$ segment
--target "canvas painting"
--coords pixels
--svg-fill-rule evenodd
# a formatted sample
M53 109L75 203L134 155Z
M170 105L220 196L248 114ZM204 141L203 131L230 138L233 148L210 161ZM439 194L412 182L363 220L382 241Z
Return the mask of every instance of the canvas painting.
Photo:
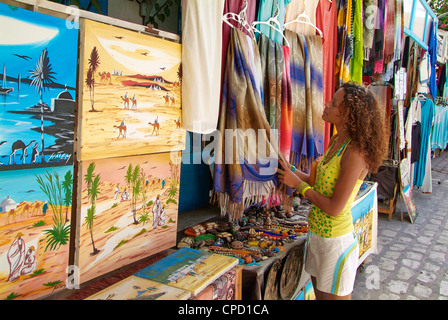
M130 276L103 290L85 299L88 300L186 300L192 298L191 292L163 284L150 280L134 276Z
M78 185L77 252L75 260L79 268L80 283L84 282L169 248L176 244L179 190L180 166L180 152L104 159L81 162L79 170Z
M136 273L134 275L141 278L148 279L164 284L191 291L194 297L201 292L209 285L225 273L237 265L239 261L237 258L216 254L209 253L199 250L183 247L164 258Z
M73 147L75 122L75 96L78 44L78 30L77 25L67 29L65 20L0 3L0 126L1 130L0 147L0 170L5 170L67 165L73 163Z
M152 36L88 20L81 20L81 40L80 79L79 85L81 89L80 96L81 105L79 114L80 118L78 130L80 137L78 148L79 160L89 160L132 155L184 150L185 140L185 130L181 129L181 45L177 43Z
M24 299L28 300L40 298L66 288L67 268L69 256L70 224L73 187L73 166L62 166L51 168L39 168L18 170L0 171L0 299L4 300L17 299Z

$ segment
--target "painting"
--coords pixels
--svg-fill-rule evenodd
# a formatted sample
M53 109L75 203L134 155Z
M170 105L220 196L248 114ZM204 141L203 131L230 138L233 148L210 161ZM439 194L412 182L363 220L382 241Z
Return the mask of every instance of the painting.
M76 77L78 46L78 29L76 24L73 28L67 28L65 20L0 3L0 73L0 125L2 134L0 140L0 170L8 170L68 165L73 163L75 116Z
M191 298L192 296L191 292L181 289L166 285L144 278L134 276L130 276L85 299L86 300L186 300Z
M191 291L195 297L209 285L225 273L237 265L239 261L237 258L216 254L208 253L200 250L183 247L164 258L136 273L135 276L152 280L164 284Z
M363 184L356 200L353 204L351 210L354 226L354 231L358 240L359 252L359 256L358 265L361 265L369 255L377 253L377 240L378 218L377 195L377 188L378 184L376 182L366 181Z
M81 49L79 86L80 90L80 106L78 131L81 140L77 147L79 161L143 154L177 151L185 149L185 132L182 128L181 119L181 45L177 43L152 36L88 20L81 20Z
M413 195L412 189L409 184L407 186L403 188L400 192L401 192L402 200L405 204L407 209L408 214L411 223L414 223L419 213L414 200Z
M75 256L75 262L79 269L79 277L80 283L87 281L124 266L174 246L176 242L178 210L180 167L180 152L175 152L84 161L79 164L78 183L77 252Z
M18 299L34 300L51 294L66 288L67 268L69 258L70 222L70 217L72 202L73 166L60 166L52 168L39 168L16 170L0 171L0 232L1 236L0 249L0 300Z

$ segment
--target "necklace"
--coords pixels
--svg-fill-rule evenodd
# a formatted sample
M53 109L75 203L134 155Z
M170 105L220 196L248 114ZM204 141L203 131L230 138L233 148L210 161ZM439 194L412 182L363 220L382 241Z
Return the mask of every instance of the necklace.
M337 137L333 142L328 151L325 155L322 161L323 165L324 165L328 164L335 155L335 154L339 155L340 153L351 140L351 138L349 138L343 143L338 147L333 147L335 146L337 141L339 141L339 137ZM331 155L332 156L329 156L330 152L329 151L332 150Z

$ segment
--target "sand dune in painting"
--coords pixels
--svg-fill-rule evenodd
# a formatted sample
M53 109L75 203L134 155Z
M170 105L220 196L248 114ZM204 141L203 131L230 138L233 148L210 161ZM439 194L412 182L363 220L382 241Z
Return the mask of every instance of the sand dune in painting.
M78 130L81 136L78 155L80 160L97 159L138 154L165 152L184 149L185 132L181 127L181 103L180 70L181 48L179 44L115 27L108 26L87 20L85 28L84 54L81 73L82 77L81 117ZM92 69L91 54L95 47L99 63ZM94 79L94 84L88 84L89 70L93 70L90 80Z

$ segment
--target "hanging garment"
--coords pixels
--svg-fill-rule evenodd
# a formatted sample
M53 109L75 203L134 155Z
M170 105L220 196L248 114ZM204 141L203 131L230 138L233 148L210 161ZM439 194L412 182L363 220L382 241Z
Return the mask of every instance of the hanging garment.
M414 165L414 185L422 188L422 192L432 193L431 164L431 158L430 160L431 150L430 146L431 140L431 129L433 124L434 118L434 102L430 99L420 99L421 111L421 138L420 159Z
M278 150L278 145L275 138L271 138L271 130L264 111L262 100L261 71L259 51L255 42L240 31L234 28L231 31L223 89L221 110L218 127L221 134L218 138L215 152L214 185L213 200L218 202L222 215L229 215L229 219L233 221L241 217L243 211L254 202L259 202L272 196L276 191L276 174ZM245 136L249 137L252 131L256 137L257 141L244 142ZM265 152L261 150L264 146Z
M362 9L362 0L353 0L353 26L352 30L353 38L353 53L351 57L350 66L350 80L361 85L362 84L363 68L363 32Z
M216 131L219 113L219 101L221 84L216 75L221 74L222 38L222 19L224 0L215 1L183 0L182 5L182 116L183 128L193 132L207 134Z
M402 42L404 30L404 26L403 5L403 1L401 0L395 0L395 32L394 43L395 41L394 50L394 60L397 61L401 60L402 56L401 54L402 52Z
M336 58L337 50L337 13L336 11L337 7L336 2L331 2L327 0L321 0L317 8L316 23L317 27L323 32L323 79L323 84L324 104L332 99L335 92L335 66L334 62ZM327 122L324 122L324 151L328 148L331 135L331 124Z
M338 2L337 19L337 25L338 39L337 37L338 47L335 64L336 90L341 85L350 81L350 61L352 56L353 50L352 20L352 0L342 0Z
M374 37L375 25L375 20L377 16L376 14L377 10L377 0L364 0L364 6L363 10L364 14L363 25L363 54L364 60L369 61L372 48L373 48Z
M414 164L411 164L411 160L414 146L412 144L412 130L415 123L417 122L421 123L421 105L419 99L412 99L406 115L405 128L406 153L406 159L404 160L408 162L409 172L409 180L410 184L413 184L414 178Z
M282 81L284 69L284 65L283 46L270 39L263 34L260 34L258 41L258 46L260 54L263 95L264 108L266 113L266 117L269 122L271 129L280 129L281 113L281 103Z
M437 96L437 81L436 76L437 54L437 37L436 24L433 20L433 23L431 24L430 33L428 47L428 52L430 56L429 62L430 66L430 73L429 90L432 96L432 99L435 100Z
M252 24L255 19L257 5L256 1L238 0L225 0L224 9L223 14L230 13L240 14L240 12L244 9L244 5L247 5L245 13L246 15L246 19L248 24ZM228 47L231 28L227 23L222 23L222 72L221 83L224 75L224 71L226 63L227 49ZM248 35L250 34L246 29L241 27L236 21L229 19L228 22Z
M393 61L395 45L395 1L388 0L390 1L386 1L385 16L384 42L384 64L387 64Z
M285 24L296 19L302 13L306 15L310 20L312 24L316 25L316 12L319 0L292 0L286 8L285 20ZM292 23L285 26L285 29L290 30L296 33L306 35L316 35L316 30L313 26L303 23ZM304 19L300 21L305 21Z
M437 148L443 150L447 147L448 141L448 108L440 106L435 106L434 126L431 138L431 148L433 151Z
M291 56L290 63L292 96L293 124L290 162L296 166L305 170L309 170L311 163L324 152L324 126L322 118L323 106L323 99L322 64L322 42L320 36L305 36L296 34L286 29L285 34L290 44Z
M378 0L378 6L375 31L374 42L373 54L374 58L374 72L380 74L383 72L384 62L384 46L385 24L385 4L386 0Z
M283 27L285 19L286 7L292 0L260 0L258 10L257 21L266 21L273 17L278 13L277 20L280 26L280 30L283 30ZM263 24L257 24L256 27L259 31L281 45L283 44L283 35L267 25ZM259 33L256 33L257 38L258 37Z
M289 162L291 149L292 131L293 116L292 109L292 93L291 89L290 66L290 48L286 46L283 46L284 62L284 70L282 78L281 105L281 115L280 138L280 150L286 160L287 159Z

